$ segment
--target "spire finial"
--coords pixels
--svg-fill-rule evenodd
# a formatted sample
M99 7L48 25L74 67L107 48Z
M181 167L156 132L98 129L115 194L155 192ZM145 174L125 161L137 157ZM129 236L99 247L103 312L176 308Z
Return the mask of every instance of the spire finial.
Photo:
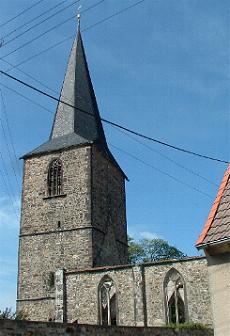
M79 31L80 29L80 21L81 17L80 10L82 6L81 5L79 6L77 11L78 11L77 15L78 29Z

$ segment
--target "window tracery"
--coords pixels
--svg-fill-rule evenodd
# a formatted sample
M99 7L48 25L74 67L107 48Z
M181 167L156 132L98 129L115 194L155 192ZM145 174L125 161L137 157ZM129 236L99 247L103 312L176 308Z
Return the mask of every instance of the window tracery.
M50 163L49 167L47 180L48 188L48 196L57 196L61 194L62 194L62 165L60 160L59 159L55 159Z
M186 308L185 287L184 280L178 271L174 269L171 269L166 276L164 284L165 299L166 307L166 317L167 323L184 323L186 320Z
M116 288L114 283L112 279L108 277L107 277L102 280L102 281L99 286L99 305L100 321L101 325L116 325L117 323L117 312L116 299L117 301L116 292Z

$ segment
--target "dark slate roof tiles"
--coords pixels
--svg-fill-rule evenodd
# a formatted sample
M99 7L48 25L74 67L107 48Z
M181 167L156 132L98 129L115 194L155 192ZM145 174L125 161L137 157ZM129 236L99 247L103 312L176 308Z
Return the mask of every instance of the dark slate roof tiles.
M57 107L55 116L49 141L46 142L23 157L26 158L31 156L63 149L73 146L85 144L96 144L100 150L104 151L105 153L120 171L126 177L108 148L98 108L94 91L89 72L82 40L80 30L78 30L76 39L74 41L70 55L64 80L60 96L60 100ZM71 105L64 104L63 101Z
M27 154L22 157L24 159L31 156L40 154L44 153L47 153L55 151L74 146L92 143L88 140L80 136L75 133L71 133L63 136L52 139L46 142Z

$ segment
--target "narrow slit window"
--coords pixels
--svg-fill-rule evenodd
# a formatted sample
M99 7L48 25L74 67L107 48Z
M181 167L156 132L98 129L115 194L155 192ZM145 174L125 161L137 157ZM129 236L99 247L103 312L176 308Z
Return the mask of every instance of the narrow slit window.
M62 165L60 160L56 159L50 163L48 174L48 196L56 196L61 194L62 192Z

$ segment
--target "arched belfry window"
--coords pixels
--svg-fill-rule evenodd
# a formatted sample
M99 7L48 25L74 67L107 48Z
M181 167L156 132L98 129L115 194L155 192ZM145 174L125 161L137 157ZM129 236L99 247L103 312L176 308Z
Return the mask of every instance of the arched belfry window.
M103 325L116 325L117 323L117 302L116 288L114 283L112 279L111 278L106 276L102 280L99 285L99 306L100 324Z
M60 160L59 159L55 159L53 160L52 160L49 166L47 182L48 186L48 196L56 196L62 194L62 165Z
M186 315L187 315L186 302L185 284L183 278L177 270L173 268L166 275L164 283L165 302L166 308L166 319L167 323L183 323L187 320Z

